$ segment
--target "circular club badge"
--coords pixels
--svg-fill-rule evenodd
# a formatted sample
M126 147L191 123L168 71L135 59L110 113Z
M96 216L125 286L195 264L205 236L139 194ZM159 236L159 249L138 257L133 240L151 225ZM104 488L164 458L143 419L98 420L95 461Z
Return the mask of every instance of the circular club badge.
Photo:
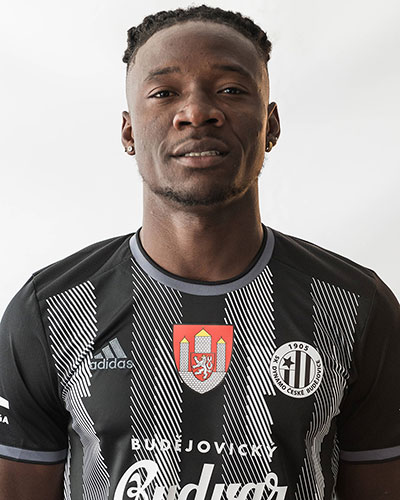
M321 383L323 375L323 366L321 357L317 350L312 346L304 342L293 341L280 346L273 355L270 367L270 373L274 383L282 393L294 398L304 398L310 396L317 390Z

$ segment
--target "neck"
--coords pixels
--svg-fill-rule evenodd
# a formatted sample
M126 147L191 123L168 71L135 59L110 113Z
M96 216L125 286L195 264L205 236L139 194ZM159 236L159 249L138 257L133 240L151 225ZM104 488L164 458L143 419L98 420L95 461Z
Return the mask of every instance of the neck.
M168 200L156 195L145 186L143 201L144 201L143 220L140 236L142 245L147 254L160 266L171 273L189 279L204 281L219 281L233 278L244 271L249 265L259 250L262 242L263 234L259 209L258 192L258 184L254 183L243 196L222 206L214 207L176 207Z

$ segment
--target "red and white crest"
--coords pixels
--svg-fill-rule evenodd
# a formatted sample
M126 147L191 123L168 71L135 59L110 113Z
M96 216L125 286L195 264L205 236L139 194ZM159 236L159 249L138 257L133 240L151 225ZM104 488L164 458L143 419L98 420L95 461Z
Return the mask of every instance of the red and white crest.
M175 363L183 381L191 388L200 393L204 393L216 387L223 379L228 369L232 353L233 337L233 325L207 325L177 324L173 326L173 339Z

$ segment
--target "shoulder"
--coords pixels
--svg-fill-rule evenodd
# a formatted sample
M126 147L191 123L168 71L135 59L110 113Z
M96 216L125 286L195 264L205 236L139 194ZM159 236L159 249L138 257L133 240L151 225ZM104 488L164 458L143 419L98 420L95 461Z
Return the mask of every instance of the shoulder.
M328 283L338 287L355 293L361 295L373 296L377 288L382 286L382 281L374 271L350 259L331 250L295 236L285 234L281 232L271 228L275 238L274 251L272 256L274 260L298 273L305 275L310 279Z
M131 256L129 245L129 240L133 233L113 237L94 243L82 248L71 254L32 273L31 279L34 283L38 300L51 296L94 278L100 274L105 273L129 260Z

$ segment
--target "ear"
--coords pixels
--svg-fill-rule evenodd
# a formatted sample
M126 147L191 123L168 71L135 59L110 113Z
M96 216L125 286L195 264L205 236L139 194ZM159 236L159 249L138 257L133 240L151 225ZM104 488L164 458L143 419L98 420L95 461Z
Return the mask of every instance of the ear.
M271 102L268 106L268 119L266 133L266 151L270 151L272 148L276 144L278 139L280 135L280 122L277 105L275 102ZM272 147L269 149L269 143L272 142Z
M130 114L126 111L122 111L122 117L123 121L122 122L121 141L126 151L127 151L128 146L132 146L133 150L127 154L133 155L135 154L134 145L134 141L131 121Z

